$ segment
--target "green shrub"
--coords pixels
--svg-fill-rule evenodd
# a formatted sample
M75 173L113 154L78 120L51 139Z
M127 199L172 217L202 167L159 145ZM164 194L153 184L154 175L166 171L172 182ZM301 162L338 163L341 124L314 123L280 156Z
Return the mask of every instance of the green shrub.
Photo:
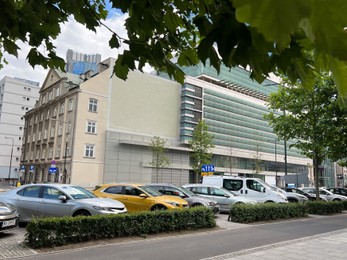
M344 203L340 201L331 201L327 202L321 201L310 201L306 203L305 202L307 209L308 207L308 213L310 214L327 215L331 214L340 213L344 210Z
M249 205L243 204L239 204L233 207L230 211L229 216L229 220L234 222L247 223L259 221L267 221L272 220L294 218L299 217L303 217L307 216L307 209L305 204L292 203L284 204L266 203L264 204Z
M343 209L346 210L347 210L347 199L346 201L342 201L343 205Z
M77 217L47 218L38 218L34 219L27 225L25 241L29 246L34 248L58 246L63 245L98 239L113 238L129 236L145 236L149 234L204 228L216 227L215 215L211 210L204 207L195 207L190 209L166 211L158 211L122 214L118 215L101 215L86 217L81 216Z

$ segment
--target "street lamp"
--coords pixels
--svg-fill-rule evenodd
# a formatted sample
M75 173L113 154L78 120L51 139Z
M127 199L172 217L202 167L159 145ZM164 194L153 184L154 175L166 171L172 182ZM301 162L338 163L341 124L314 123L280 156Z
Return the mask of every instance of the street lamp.
M14 143L14 139L13 137L9 137L5 136L5 139L11 139L12 141L11 151L10 160L8 174L8 180L10 183L11 171L12 163L13 149Z

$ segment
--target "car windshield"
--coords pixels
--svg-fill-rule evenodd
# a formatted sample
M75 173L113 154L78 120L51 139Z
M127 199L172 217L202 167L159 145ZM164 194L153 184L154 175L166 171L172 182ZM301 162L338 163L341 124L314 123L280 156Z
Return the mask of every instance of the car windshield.
M190 197L198 196L196 194L189 190L183 187L179 187L181 188L177 188L182 192L187 196Z
M154 197L160 196L164 195L162 193L148 186L139 186L139 188L146 192L148 194Z
M96 196L92 193L85 189L79 186L63 186L62 189L63 191L74 199L83 199L92 198L96 198Z

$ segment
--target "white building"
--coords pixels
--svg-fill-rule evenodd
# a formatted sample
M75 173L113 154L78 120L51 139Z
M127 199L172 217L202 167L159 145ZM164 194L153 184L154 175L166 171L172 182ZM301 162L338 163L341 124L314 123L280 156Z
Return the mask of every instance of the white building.
M22 142L24 127L24 117L25 113L32 109L37 101L39 96L39 91L40 87L38 82L23 79L7 77L6 75L0 82L0 179L6 179L9 177L12 179L17 179L20 175L20 162Z

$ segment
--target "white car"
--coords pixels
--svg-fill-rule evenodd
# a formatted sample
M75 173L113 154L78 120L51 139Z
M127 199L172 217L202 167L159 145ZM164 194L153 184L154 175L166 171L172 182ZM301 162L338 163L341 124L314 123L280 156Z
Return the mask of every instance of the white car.
M319 188L319 192L320 196L326 197L325 198L329 201L342 201L347 200L347 197L341 195L335 194L323 188ZM315 188L313 187L304 187L300 189L308 193L312 193L315 194L316 192Z
M246 204L256 204L256 201L251 200L242 196L235 195L235 194L223 188L216 186L204 184L188 184L181 186L191 191L200 196L201 196L214 199L219 204L220 208L220 212L224 212L229 213L230 210L233 205L245 203Z
M276 186L271 185L271 188L275 190L276 192L281 193L285 196L287 197L288 202L301 203L303 203L309 200L308 199L306 196L296 193L290 192L285 191L281 189Z

